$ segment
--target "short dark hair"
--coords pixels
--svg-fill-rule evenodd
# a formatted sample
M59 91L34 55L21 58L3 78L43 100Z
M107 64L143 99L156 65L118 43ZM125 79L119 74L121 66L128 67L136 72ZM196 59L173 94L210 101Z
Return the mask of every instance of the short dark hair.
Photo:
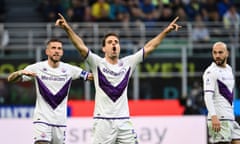
M50 38L52 39L48 40L46 44L48 45L49 43L53 42L57 42L64 43L62 41L56 38Z
M109 33L105 35L102 41L102 45L104 48L106 40L109 36L114 36L118 38L119 40L119 35L115 33Z

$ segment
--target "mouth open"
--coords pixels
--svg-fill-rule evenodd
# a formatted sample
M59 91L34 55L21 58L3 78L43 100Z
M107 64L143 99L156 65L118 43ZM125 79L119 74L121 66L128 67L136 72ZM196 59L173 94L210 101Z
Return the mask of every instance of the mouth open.
M113 51L116 51L116 47L113 47Z

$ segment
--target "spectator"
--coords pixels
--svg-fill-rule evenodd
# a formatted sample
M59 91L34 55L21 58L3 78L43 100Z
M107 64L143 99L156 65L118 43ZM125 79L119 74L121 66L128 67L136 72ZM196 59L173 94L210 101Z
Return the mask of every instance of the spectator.
M173 13L175 13L175 15L178 15L177 10L180 8L184 9L185 5L182 1L183 0L172 0L172 2L170 4L171 10L172 8ZM180 17L180 19L181 19L181 18Z
M226 13L233 3L232 4L232 0L220 0L217 4L218 9L218 13L219 13L221 20L223 16L225 13Z
M232 5L223 16L223 22L226 29L230 29L230 28L234 27L235 24L239 24L240 20L240 16L238 12L237 11L236 7L233 5Z
M131 21L136 22L142 21L141 20L144 16L144 15L141 9L140 10L140 5L138 0L131 0L127 1L127 4L128 10L130 14Z
M65 10L63 6L62 5L61 0L48 0L46 4L43 8L44 8L43 11L43 13L45 21L50 22L52 22L56 20L58 16L58 13L62 13L65 14Z
M86 0L72 0L72 5L69 9L68 7L67 13L67 17L69 21L74 22L82 22L91 21L91 9L88 5Z
M236 9L236 8L233 4L229 9L223 16L223 22L225 30L227 31L231 42L235 42L236 32L234 31L235 27L237 27L240 23L240 16Z
M216 0L206 0L203 4L203 11L202 9L203 19L206 21L213 21L213 20L216 16L217 14L218 16L218 9Z
M210 38L209 32L207 27L205 25L201 15L197 15L195 19L194 28L193 26L192 34L192 38L194 42L199 43L204 43L209 42Z
M188 16L190 21L193 21L195 19L196 15L201 14L202 14L202 6L200 2L197 1L199 0L190 0L190 3L189 3L185 6L186 12Z
M208 29L205 25L201 15L197 15L195 19L195 21L192 32L191 36L192 36L193 43L196 44L195 47L194 51L197 53L202 52L206 51L205 50L203 46L202 45L204 43L205 43L205 44L209 42L210 38L209 30ZM200 45L202 46L200 47L199 47ZM199 49L200 48L202 49Z
M207 25L210 26L207 28L211 29L210 34L211 37L221 37L225 35L223 31L224 30L223 27L220 15L219 13L216 13L216 16L215 14L213 18L212 16L211 25Z
M122 34L122 39L121 43L123 46L124 47L125 45L125 48L122 49L122 52L125 54L129 54L133 53L134 49L139 42L139 40L136 40L134 41L132 30L134 31L133 29L139 28L137 24L135 23L137 25L130 24L130 17L128 13L127 14L122 20L122 23L120 31L121 36ZM130 46L133 49L129 49ZM136 35L136 32L135 33Z
M109 16L110 20L114 22L125 21L127 19L129 19L129 14L127 10L127 8L124 1L122 0L113 0L113 1L110 6L110 11Z
M144 16L142 20L145 22L154 22L156 21L158 17L157 12L158 12L155 6L152 2L151 0L143 0L143 3L140 3L140 8L143 13L143 17Z
M91 14L94 20L94 21L99 22L109 21L110 8L110 4L107 1L103 0L97 0L96 3L95 1L91 7Z
M183 7L179 7L175 10L174 15L175 16L179 16L179 21L186 22L188 21L188 17Z
M170 20L171 19L173 19L173 15L174 17L173 12L170 6L168 5L164 5L163 10L162 8L162 12L158 20L158 21L162 22L166 22Z
M182 0L172 0L171 4L170 2L170 7L174 16L179 16L179 21L185 22L189 21L188 15L187 14L185 10L185 5Z

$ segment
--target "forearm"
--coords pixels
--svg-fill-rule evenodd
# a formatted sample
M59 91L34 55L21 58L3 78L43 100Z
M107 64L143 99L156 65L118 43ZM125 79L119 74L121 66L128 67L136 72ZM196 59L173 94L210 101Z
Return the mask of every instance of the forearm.
M9 83L10 82L17 82L21 80L22 78L22 71L20 70L15 72L14 72L9 75L7 79Z
M151 40L144 46L144 50L145 54L144 55L145 57L150 54L153 50L155 50L165 37L167 34L173 30L178 31L179 27L180 28L182 27L177 24L176 25L176 21L180 18L178 17L176 17L163 31Z
M81 38L73 31L71 27L67 27L69 28L65 28L65 30L69 38L73 44L80 53L82 57L86 57L88 50L88 49Z
M162 41L166 36L168 32L167 29L164 29L162 32L145 44L147 45L144 46L145 56L146 56L148 55L158 47Z

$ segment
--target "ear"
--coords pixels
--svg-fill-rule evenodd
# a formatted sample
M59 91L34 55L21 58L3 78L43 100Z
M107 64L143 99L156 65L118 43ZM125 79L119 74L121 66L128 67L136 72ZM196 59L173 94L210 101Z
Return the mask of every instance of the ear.
M45 54L48 55L48 48L45 49Z
M102 50L105 54L105 47L102 47Z

